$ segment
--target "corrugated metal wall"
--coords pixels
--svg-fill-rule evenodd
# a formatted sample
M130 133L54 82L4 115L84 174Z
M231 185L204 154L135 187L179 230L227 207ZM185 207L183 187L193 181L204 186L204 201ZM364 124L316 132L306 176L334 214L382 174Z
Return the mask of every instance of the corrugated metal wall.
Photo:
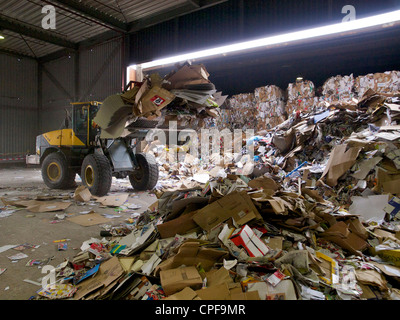
M122 64L122 51L123 53L122 39L116 39L81 51L79 59L79 86L80 94L79 94L81 101L88 100L96 100L101 101L109 95L121 92L122 84L122 76L124 71Z
M42 103L40 110L40 126L41 132L45 132L59 129L65 116L65 112L64 109L70 105L70 103L74 101L75 65L75 55L72 55L48 62L42 65L40 69L42 81L41 85Z
M130 59L132 63L136 63L139 61L144 61L164 56L177 51L177 43L175 39L176 33L175 34L176 27L174 21L167 21L167 22L147 28L131 35L130 44Z
M122 39L116 39L92 47L81 49L79 53L79 58L74 54L55 60L50 61L39 65L36 60L27 58L19 58L15 56L0 53L0 159L4 156L10 157L16 155L22 155L35 152L35 135L48 131L56 130L60 128L65 117L65 108L69 107L71 102L95 100L102 101L109 95L121 92L124 69L122 65L123 58L122 54L123 50Z
M38 87L37 83L38 75L37 61L27 58L18 58L18 57L1 53L0 56L0 150L0 158L5 155L9 157L26 154L28 152L35 152L35 137L38 132L38 118L37 101Z
M43 132L59 129L65 117L65 108L69 107L71 102L84 101L102 101L109 95L121 92L122 86L122 77L124 70L122 66L122 49L123 51L122 39L116 39L92 47L80 49L78 58L75 54L55 60L43 64L42 77L42 87L41 130Z

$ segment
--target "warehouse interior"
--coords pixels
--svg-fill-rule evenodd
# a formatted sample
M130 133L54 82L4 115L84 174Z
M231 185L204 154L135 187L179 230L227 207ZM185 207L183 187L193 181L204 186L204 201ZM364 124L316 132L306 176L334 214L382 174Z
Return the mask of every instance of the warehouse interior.
M0 268L0 300L145 300L216 301L235 304L267 300L400 300L400 150L400 36L400 0L354 1L234 0L86 0L0 0ZM326 28L326 34L288 39L293 34ZM236 50L196 55L208 50L228 47L238 43ZM78 131L79 118L87 124L83 131ZM252 41L260 40L256 46L245 47ZM369 26L356 26L365 21Z

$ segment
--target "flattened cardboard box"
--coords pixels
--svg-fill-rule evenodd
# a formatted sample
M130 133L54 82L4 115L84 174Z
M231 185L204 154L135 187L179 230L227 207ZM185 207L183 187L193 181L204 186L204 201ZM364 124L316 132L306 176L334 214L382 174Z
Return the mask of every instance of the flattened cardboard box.
M226 196L212 203L201 209L193 216L193 220L201 227L208 232L216 226L230 218L234 219L235 223L239 226L243 225L255 218L262 219L262 218L247 192L232 192Z
M78 290L74 297L75 300L78 300L98 289L105 288L118 279L123 276L124 272L121 266L117 257L112 257L112 258L102 263L101 264L99 270L96 275L88 279L86 279L78 285Z
M230 286L226 283L220 283L220 284L200 289L195 291L199 299L204 300L261 300L257 291L243 292L239 283L239 287L230 288Z
M391 174L387 172L381 168L378 168L378 172L377 176L378 180L378 187L382 193L390 193L396 195L400 195L400 174Z
M257 291L249 291L249 292L231 293L229 299L227 300L235 300L239 301L248 300L260 300L260 297Z
M103 129L105 129L111 126L112 125L112 121L111 120L114 114L120 109L126 105L121 96L117 94L109 96L103 101L103 102L95 117L93 121L97 124Z
M127 200L129 196L128 192L124 194L112 195L100 197L94 196L93 198L97 199L96 200L96 202L100 202L101 204L105 206L116 207L122 206Z
M292 281L289 279L287 280L283 280L274 287L270 284L266 282L250 282L246 284L247 289L246 293L255 292L259 295L259 300L297 300L297 296L296 293L295 288Z
M165 298L164 300L201 300L201 298L197 296L197 294L194 290L189 287L185 287L184 289L176 293Z
M345 144L335 146L330 155L328 162L322 175L320 179L323 179L326 175L326 184L332 187L336 186L339 178L345 174L354 164L362 148L357 147L353 147L347 148L347 144Z
M177 218L156 226L160 234L161 238L166 238L173 237L177 234L184 234L192 229L198 227L196 223L194 222L192 218L196 211L194 211L194 212L186 214L184 214Z
M67 219L69 221L80 225L86 227L109 222L109 219L108 219L97 213L88 213L90 214L78 215L74 216Z
M157 266L156 270L156 274L161 270L166 270L176 268L182 265L189 266L194 266L199 264L199 262L205 271L209 271L214 264L229 254L228 251L218 249L210 248L206 248L202 247L200 243L196 241L187 241L180 246L177 254L174 256L165 260Z
M155 86L149 90L144 96L141 100L142 106L142 110L143 114L147 114L147 113L162 109L163 108L169 104L175 97L175 95L168 91L157 86Z
M149 81L145 81L140 88L135 98L135 103L133 107L133 114L136 116L140 116L147 115L155 111L160 110L169 104L175 97L175 95L168 91L156 85L150 88L148 82Z
M230 296L230 291L228 285L225 283L221 283L221 284L214 286L201 289L196 291L197 295L202 299L200 300L228 300Z
M185 65L178 70L166 79L171 83L169 84L164 84L163 87L168 90L174 89L178 89L182 88L186 85L206 83L211 83L208 79L209 75L204 66L205 65Z
M205 277L207 278L207 287L211 287L214 286L219 285L222 283L229 285L234 283L232 277L231 279L230 272L224 267L222 267L218 269L213 269L208 272L205 273Z
M369 245L366 241L356 234L350 231L348 227L345 222L341 221L332 226L320 235L324 238L335 243L336 244L356 255L359 255L359 252L367 249Z
M201 288L202 284L202 278L194 266L165 270L160 272L161 285L164 291L168 296L182 290L186 287L190 287L194 289Z
M50 212L63 210L68 208L72 203L70 202L54 202L34 200L27 200L11 201L4 198L0 198L4 205L9 205L19 207L26 207L26 209L32 212L38 213L41 212Z

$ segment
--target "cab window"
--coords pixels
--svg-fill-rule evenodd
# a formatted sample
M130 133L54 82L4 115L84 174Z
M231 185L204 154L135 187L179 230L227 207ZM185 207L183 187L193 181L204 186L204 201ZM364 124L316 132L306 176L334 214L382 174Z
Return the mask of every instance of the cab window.
M88 110L85 106L79 105L74 106L75 110L74 111L74 120L75 125L74 126L75 134L78 135L82 135L87 134L87 124Z

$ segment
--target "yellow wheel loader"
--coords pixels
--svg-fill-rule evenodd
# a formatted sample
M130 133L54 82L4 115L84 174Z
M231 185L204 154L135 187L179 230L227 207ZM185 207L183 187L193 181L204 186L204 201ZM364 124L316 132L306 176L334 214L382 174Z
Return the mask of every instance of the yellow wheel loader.
M133 188L137 190L150 190L157 184L159 173L156 161L152 155L134 152L136 144L144 138L147 132L146 130L136 130L135 133L123 138L113 139L100 138L101 129L93 120L101 105L99 101L72 103L62 129L48 132L36 137L36 152L40 159L42 178L48 187L54 189L68 189L74 187L76 174L80 175L82 182L94 196L104 196L109 192L112 181L112 176L119 178L129 178Z

